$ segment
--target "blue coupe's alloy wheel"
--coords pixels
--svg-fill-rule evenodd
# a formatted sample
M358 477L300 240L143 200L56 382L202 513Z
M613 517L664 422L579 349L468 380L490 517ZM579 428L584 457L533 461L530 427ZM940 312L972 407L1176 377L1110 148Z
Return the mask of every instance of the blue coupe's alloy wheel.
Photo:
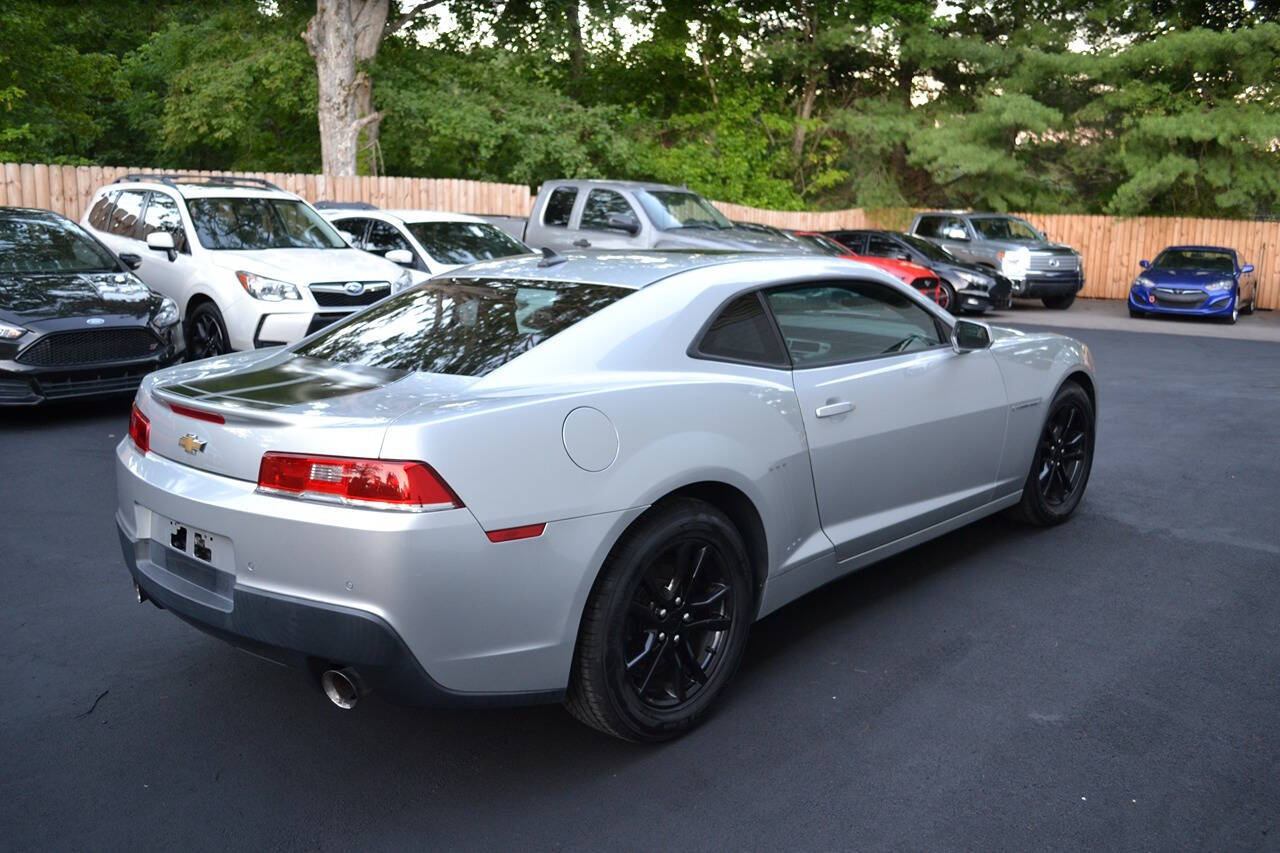
M632 596L622 639L628 682L643 705L668 712L691 702L720 665L734 614L733 589L720 551L713 543L692 536L672 543L645 571Z
M1040 494L1046 504L1054 507L1063 505L1072 497L1079 485L1085 471L1090 442L1088 416L1075 401L1068 400L1054 411L1043 431L1037 451L1037 481Z

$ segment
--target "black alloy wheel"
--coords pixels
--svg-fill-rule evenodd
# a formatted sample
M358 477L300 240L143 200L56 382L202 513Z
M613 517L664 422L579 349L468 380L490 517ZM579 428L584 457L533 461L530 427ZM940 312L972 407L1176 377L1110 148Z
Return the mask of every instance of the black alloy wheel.
M198 360L224 354L230 351L229 341L221 315L216 306L210 303L203 303L192 312L187 324L187 360Z
M694 725L708 710L740 662L755 604L754 585L747 555L738 531L727 517L705 502L683 498L657 506L622 537L609 558L584 613L566 705L577 718L602 731L627 740L658 741L679 735Z
M1053 400L1039 438L1020 504L1015 507L1015 513L1025 521L1042 526L1050 526L1067 520L1081 502L1091 469L1095 439L1095 416L1093 406L1086 392L1075 382L1067 381Z
M694 535L671 541L665 552L646 569L634 591L625 624L617 637L629 684L640 702L654 709L673 709L694 699L724 659L724 648L733 619L733 589L725 567L725 556L714 542Z

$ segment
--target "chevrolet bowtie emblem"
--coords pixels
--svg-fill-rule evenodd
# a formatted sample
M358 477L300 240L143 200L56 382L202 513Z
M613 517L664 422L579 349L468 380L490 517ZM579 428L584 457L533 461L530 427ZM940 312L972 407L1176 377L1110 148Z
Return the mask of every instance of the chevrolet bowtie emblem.
M178 441L179 446L186 452L193 455L204 451L206 446L206 442L195 435L189 433L182 436Z

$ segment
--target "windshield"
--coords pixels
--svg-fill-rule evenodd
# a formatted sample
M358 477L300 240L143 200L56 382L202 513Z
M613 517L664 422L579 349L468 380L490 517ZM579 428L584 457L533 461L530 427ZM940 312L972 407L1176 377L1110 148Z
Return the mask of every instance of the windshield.
M850 254L850 250L835 241L823 236L814 234L794 234L795 239L807 246L815 248L821 253L826 255L835 256Z
M946 263L952 263L956 260L949 252L933 243L913 235L904 235L897 236L925 256L928 260Z
M341 363L398 370L477 376L485 375L556 334L629 294L631 290L609 286L530 280L520 280L438 279L390 298L296 347L295 354Z
M1162 251L1151 267L1155 269L1198 270L1228 273L1235 273L1235 260L1229 253L1218 250L1201 250L1179 249Z
M494 226L485 223L455 222L407 222L407 227L430 257L440 263L461 265L487 260L529 253L530 249L522 243Z
M657 228L664 230L683 228L727 229L733 227L732 223L708 202L696 193L681 191L654 190L637 192L636 195L647 215Z
M990 240L1007 240L1021 242L1040 242L1042 238L1037 231L1024 221L1010 217L980 217L971 219L971 223L981 236Z
M188 199L187 204L199 241L205 248L213 250L252 250L310 248L329 249L346 248L346 244L331 224L302 201L284 198L258 197L211 197Z
M115 271L119 269L116 260L109 252L72 222L63 219L35 214L30 216L19 215L0 218L0 273L85 272Z

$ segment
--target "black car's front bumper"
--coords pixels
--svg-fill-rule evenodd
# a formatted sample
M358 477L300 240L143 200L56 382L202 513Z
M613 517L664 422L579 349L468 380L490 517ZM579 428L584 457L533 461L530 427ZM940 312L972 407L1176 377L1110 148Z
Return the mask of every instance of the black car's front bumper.
M179 362L185 351L180 323L158 333L151 331L156 340L155 350L140 357L135 354L122 358L111 358L109 353L86 363L77 363L76 359L61 362L58 358L33 360L28 356L42 339L61 333L55 330L30 340L21 338L0 350L0 406L27 406L47 402L132 393L148 373Z
M1012 303L1012 281L1002 276L993 276L991 284L986 286L969 284L958 275L948 276L949 282L957 293L957 310L979 313L994 309L998 310L1010 307Z

